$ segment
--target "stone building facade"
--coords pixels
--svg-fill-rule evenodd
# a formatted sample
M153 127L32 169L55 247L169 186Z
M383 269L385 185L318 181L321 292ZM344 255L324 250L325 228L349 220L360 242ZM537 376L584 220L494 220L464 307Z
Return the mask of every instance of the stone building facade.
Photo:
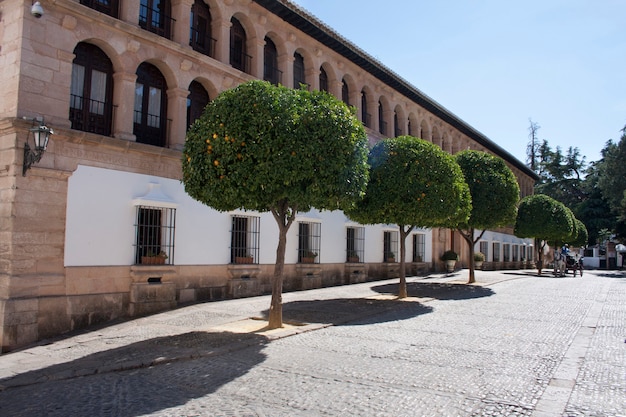
M181 303L266 293L273 266L277 233L266 214L243 212L220 213L194 202L182 191L180 158L187 128L214 96L246 80L263 79L293 88L305 84L312 89L324 89L355 107L372 143L386 137L408 134L429 140L451 153L468 148L488 151L503 158L517 176L523 196L531 193L536 177L520 161L307 12L284 0L42 0L43 16L32 15L32 1L7 0L0 3L0 75L3 87L0 91L0 345L3 352L68 331L119 318L171 308ZM290 232L285 289L309 288L394 276L398 270L388 255L398 251L397 229L394 225L362 226L349 221L341 212L323 213L313 211L299 215L299 225ZM465 254L464 241L448 230L416 230L408 245L413 273L441 268L437 257L447 248ZM491 267L521 267L532 257L531 241L514 238L510 229L487 232L480 248L487 251ZM44 123L55 131L42 158L23 173L24 148L37 126ZM151 248L168 255L162 263L146 262ZM318 251L312 263L304 261L303 248Z

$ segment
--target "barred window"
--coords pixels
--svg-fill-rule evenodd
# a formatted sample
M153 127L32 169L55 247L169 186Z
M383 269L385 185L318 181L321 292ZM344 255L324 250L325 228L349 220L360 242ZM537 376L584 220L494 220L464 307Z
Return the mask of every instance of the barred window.
M346 248L347 252L346 257L346 261L353 263L359 262L363 262L364 258L364 249L365 231L364 227L348 227L346 230Z
M527 259L527 248L525 245L521 245L520 250L520 260L522 261L526 261Z
M413 262L425 262L425 234L413 234Z
M515 262L519 261L519 245L513 245L512 248L512 261Z
M510 244L503 244L503 261L506 262L510 262L511 260L511 249Z
M533 261L534 259L534 247L531 245L529 245L527 251L527 260L529 261Z
M135 264L173 264L174 254L175 220L176 214L176 208L165 208L149 206L136 206L135 239Z
M500 260L500 243L498 242L493 242L493 261L495 262L499 262Z
M479 244L479 251L485 255L485 260L486 260L490 259L488 257L489 246L487 241L481 241Z
M319 259L321 238L321 223L311 222L298 222L298 263L319 263Z
M247 264L258 263L259 253L260 218L255 216L232 216L231 239L231 263L240 263Z
M398 232L386 231L384 233L383 251L384 250L383 258L384 262L395 262L396 256L398 249Z

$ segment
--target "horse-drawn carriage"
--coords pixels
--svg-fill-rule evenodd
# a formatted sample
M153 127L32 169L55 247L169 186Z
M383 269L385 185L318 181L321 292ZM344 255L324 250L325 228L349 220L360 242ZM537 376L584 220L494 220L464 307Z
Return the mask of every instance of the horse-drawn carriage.
M579 271L581 278L583 275L583 258L576 254L572 255L568 253L564 253L557 251L555 252L554 267L554 275L557 276L564 277L570 270L575 278L576 275Z

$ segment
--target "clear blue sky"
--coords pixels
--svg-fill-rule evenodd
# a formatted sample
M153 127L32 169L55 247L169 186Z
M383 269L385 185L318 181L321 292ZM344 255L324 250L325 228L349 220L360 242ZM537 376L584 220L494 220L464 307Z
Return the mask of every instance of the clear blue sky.
M488 0L442 0L438 1L408 0L292 0L343 36L522 161L526 161L526 146L529 141L529 117L540 126L538 138L547 140L553 149L559 146L565 151L569 146L578 147L588 162L600 159L600 151L609 139L619 140L626 121L626 0L540 0L518 1Z

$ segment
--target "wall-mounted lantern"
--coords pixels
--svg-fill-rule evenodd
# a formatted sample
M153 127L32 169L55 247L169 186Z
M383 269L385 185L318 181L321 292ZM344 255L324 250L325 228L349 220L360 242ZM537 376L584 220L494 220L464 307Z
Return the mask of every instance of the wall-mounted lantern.
M24 148L23 175L24 176L33 163L39 162L45 152L51 135L54 134L53 130L43 124L43 119L33 119L39 123L39 125L30 129ZM28 140L32 135L34 149L29 145Z

